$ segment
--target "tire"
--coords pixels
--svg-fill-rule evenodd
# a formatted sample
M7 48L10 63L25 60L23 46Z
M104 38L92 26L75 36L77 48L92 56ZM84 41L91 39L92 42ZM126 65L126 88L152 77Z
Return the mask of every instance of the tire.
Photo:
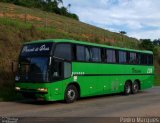
M139 89L139 85L137 81L136 80L133 84L132 89L132 94L134 94L138 93Z
M124 95L128 95L131 94L132 86L130 82L126 82L124 88Z
M74 85L70 85L66 88L65 93L65 97L64 98L66 103L72 103L77 100L78 96L78 92L76 87Z

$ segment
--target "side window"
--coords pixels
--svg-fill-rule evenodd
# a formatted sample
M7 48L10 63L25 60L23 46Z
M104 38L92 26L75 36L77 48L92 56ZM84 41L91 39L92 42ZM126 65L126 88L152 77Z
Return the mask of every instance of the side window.
M118 52L119 58L119 63L126 63L126 52L124 51L120 51Z
M142 65L146 65L147 63L147 55L145 54L141 54L141 63Z
M50 77L51 81L54 80L59 80L63 78L63 63L61 61L55 60L54 61L51 65L50 73Z
M108 64L109 63L116 63L116 55L115 50L107 49L106 52L106 56Z
M100 48L90 48L91 61L100 62L101 62L101 52Z
M71 60L72 59L71 50L71 45L69 44L57 44L55 49L54 56L57 57L67 60Z
M132 64L136 64L137 62L137 57L136 53L132 52L130 52L129 55L129 63Z
M90 61L90 55L89 48L87 47L85 47L85 61Z
M85 47L83 46L77 46L76 49L76 55L77 61L85 61Z
M141 64L141 57L140 53L137 53L137 64Z
M148 60L148 65L153 65L153 55L148 55L148 59L147 62Z
M65 62L64 63L64 78L69 78L70 77L72 72L71 67L71 63Z
M106 51L107 50L102 48L101 51L101 59L103 62L107 62Z
M82 46L77 46L76 51L77 62L78 61L90 61L90 53L88 47Z

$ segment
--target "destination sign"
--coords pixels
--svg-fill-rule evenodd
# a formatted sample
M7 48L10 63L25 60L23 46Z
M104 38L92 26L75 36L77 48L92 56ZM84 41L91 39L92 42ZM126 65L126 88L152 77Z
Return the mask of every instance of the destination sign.
M44 55L49 55L50 52L52 47L53 43L42 43L44 44L40 43L42 44L32 44L24 45L21 51L21 56L29 56Z

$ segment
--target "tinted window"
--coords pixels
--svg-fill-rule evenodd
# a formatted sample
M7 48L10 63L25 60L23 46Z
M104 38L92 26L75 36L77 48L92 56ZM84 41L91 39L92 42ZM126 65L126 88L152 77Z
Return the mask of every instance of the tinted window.
M62 78L63 74L62 73L62 62L54 61L51 68L53 69L51 69L51 73L52 81L53 79Z
M153 55L148 55L148 65L153 65Z
M22 57L27 56L27 57L30 56L43 56L41 55L45 56L50 55L50 52L52 48L53 44L54 43L40 43L36 44L28 44L24 45L21 51L20 56L24 56Z
M141 56L138 52L137 55L137 64L141 64Z
M138 63L137 62L137 57L136 53L130 52L129 55L129 63L134 64Z
M76 51L77 61L90 61L90 52L88 47L82 46L77 46Z
M72 72L71 67L71 63L64 62L64 78L69 78L70 77Z
M76 53L77 61L85 61L85 47L83 46L77 46L76 49Z
M101 50L98 48L90 48L91 60L92 61L100 62L101 60Z
M20 81L25 82L47 82L48 80L48 57L34 57L30 58L26 58L20 59L20 63L19 70Z
M90 55L89 48L86 47L85 50L85 61L90 61Z
M124 51L120 51L118 52L119 56L119 63L126 63L126 52Z
M147 54L141 54L141 63L142 65L146 65L147 63Z
M113 50L107 49L106 52L107 62L110 63L115 63L116 61L116 57L115 50Z
M55 53L54 51L54 56L57 57L67 60L71 60L71 45L69 44L58 44L57 46L56 44Z

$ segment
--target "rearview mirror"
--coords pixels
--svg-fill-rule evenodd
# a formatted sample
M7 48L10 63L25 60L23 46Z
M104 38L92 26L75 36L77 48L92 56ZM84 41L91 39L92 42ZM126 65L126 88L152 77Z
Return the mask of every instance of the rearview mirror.
M13 73L16 73L18 69L18 62L16 61L12 61L11 65L12 64L11 66L13 67L11 68Z

